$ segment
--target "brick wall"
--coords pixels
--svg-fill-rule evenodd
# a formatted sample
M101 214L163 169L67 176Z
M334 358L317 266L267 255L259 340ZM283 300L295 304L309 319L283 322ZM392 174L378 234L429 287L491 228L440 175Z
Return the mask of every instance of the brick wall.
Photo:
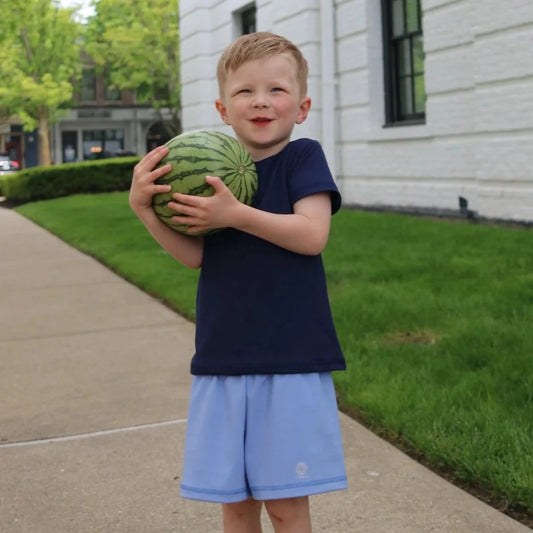
M533 1L524 0L422 0L427 100L425 124L384 128L384 98L381 8L379 0L334 0L336 94L334 135L336 150L331 157L346 204L389 205L413 208L458 209L458 196L467 197L470 208L487 217L533 221L533 16ZM236 36L235 12L249 4L248 0L180 0L184 129L215 128L224 130L213 104L217 91L215 75L216 63L221 52ZM309 119L295 130L295 137L308 136L321 140L322 113L333 111L322 109L322 91L320 27L320 0L260 0L256 2L258 28L283 34L300 46L310 64L309 93L314 102Z

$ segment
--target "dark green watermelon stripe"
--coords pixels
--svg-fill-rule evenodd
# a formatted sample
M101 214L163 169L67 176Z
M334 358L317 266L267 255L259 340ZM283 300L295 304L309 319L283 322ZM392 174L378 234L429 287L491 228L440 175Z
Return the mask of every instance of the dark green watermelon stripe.
M258 184L255 165L246 149L236 139L221 132L214 132L200 131L179 136L167 143L170 152L159 165L170 163L173 168L171 172L159 179L155 183L172 185L172 192L154 195L153 202L154 210L167 225L181 232L186 231L187 225L172 223L172 217L177 213L168 207L168 203L171 199L174 191L181 191L191 195L206 196L213 194L213 189L205 180L206 175L219 176L239 201L244 203L251 204L256 193ZM202 158L199 154L206 154Z
M220 137L221 141L224 146L233 156L233 160L241 164L248 159L248 154L245 150L243 146L239 144L231 143L227 137Z
M219 132L211 132L212 135L217 137L224 148L223 150L217 149L217 147L213 145L209 146L210 143L206 143L204 137L199 134L193 135L192 133L189 138L189 142L175 143L180 145L184 150L188 147L199 149L203 149L207 147L220 155L229 159L234 163L241 165L249 159L249 154L242 145L232 142L233 138ZM232 157L228 156L228 151L229 151ZM197 142L193 141L197 138Z
M164 176L157 180L157 184L170 184L175 181L183 181L189 178L195 178L204 179L206 175L212 175L213 169L203 167L203 168L191 170L192 171L183 171L175 174L170 173ZM230 169L224 169L224 174L232 170Z
M190 177L198 177L202 178L208 175L215 175L221 178L224 182L228 182L228 180L243 179L248 181L253 178L253 174L245 167L243 173L236 171L233 167L225 166L217 166L216 169L204 167L191 169L176 173L170 173L156 180L160 184L169 184L176 180L182 181Z
M254 167L253 163L250 159L248 153L242 145L232 142L233 138L219 132L211 132L214 136L218 137L224 149L219 149L215 146L208 146L212 143L206 143L204 138L200 134L194 135L191 133L187 143L183 141L175 143L180 150L180 154L166 159L170 161L177 161L184 159L194 163L203 160L193 155L187 155L184 151L188 149L198 150L208 149L219 155L224 159L228 159L233 164L237 165L237 168L241 166L252 169ZM198 142L193 142L196 137ZM168 147L173 147L170 143Z

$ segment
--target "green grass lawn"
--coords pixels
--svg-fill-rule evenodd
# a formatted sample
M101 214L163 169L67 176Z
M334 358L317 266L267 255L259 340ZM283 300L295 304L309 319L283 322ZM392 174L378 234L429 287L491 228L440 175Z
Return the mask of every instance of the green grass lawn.
M416 218L411 216L343 210L333 218L330 241L324 256L334 317L348 363L348 371L334 374L341 407L378 432L431 465L471 488L479 488L492 503L533 517L533 305L533 234L531 230ZM160 298L187 317L194 319L195 292L198 273L180 266L159 248L128 208L127 193L75 196L20 206L18 211L105 263L120 274Z

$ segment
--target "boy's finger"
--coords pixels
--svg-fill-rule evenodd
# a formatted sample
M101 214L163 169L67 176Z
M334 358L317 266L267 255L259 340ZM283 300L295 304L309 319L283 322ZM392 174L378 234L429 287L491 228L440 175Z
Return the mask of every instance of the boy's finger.
M167 201L167 206L171 209L177 212L177 213L186 214L190 213L190 206L187 206L186 204L169 201L168 203Z
M149 167L151 169L153 169L157 163L167 155L169 150L165 145L156 148L147 154L140 162L141 165Z
M171 169L172 168L170 164L165 164L167 165L163 165L163 166L153 170L152 172L158 176L158 177L169 172Z
M166 193L170 192L171 188L171 186L169 185L155 185L154 188L154 194L161 193Z
M193 206L199 205L202 201L203 198L197 196L184 194L182 193L175 193L171 196L178 202L184 204L195 205Z
M222 179L216 176L205 175L205 179L206 177L206 182L212 186L216 190L220 189L226 186L222 180Z
M153 149L149 154L158 154L161 152L168 152L169 150L169 148L168 147L164 145L160 145Z

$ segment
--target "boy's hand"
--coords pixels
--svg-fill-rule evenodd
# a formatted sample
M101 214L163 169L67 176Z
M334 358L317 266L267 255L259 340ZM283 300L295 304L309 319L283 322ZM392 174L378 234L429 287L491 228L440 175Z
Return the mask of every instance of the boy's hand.
M206 176L206 182L210 184L215 190L214 195L209 197L201 197L176 193L172 196L177 202L169 202L168 206L181 214L173 217L173 221L181 224L185 224L189 226L188 233L192 234L210 229L215 229L229 227L233 226L236 212L242 204L237 199L219 177Z
M167 164L160 168L155 169L156 165L168 154L169 149L165 146L159 146L144 156L134 169L131 187L129 197L129 204L133 211L138 214L149 207L151 210L152 198L156 193L165 193L171 190L170 185L157 185L153 182L171 170L171 165Z

